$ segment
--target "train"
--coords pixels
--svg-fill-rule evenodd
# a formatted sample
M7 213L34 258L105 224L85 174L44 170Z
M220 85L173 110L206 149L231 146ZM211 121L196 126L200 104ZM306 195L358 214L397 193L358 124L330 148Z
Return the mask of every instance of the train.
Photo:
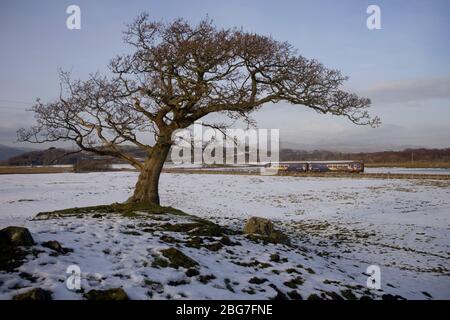
M364 173L364 162L357 160L352 160L350 161L315 161L293 162L288 162L270 163L266 164L266 167L275 168L280 171L293 172L341 172L360 173Z

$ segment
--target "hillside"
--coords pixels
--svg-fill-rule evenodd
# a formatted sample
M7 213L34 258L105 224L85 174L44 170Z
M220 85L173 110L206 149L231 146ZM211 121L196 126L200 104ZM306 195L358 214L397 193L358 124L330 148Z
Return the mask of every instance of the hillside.
M324 150L308 151L285 149L281 150L280 158L284 161L290 161L337 160L362 160L367 163L406 163L414 161L415 162L450 162L450 148L442 149L428 149L422 148L420 149L407 149L400 151L392 151L370 152L366 153L362 152L356 153L333 152Z
M335 152L324 150L307 151L303 150L283 149L280 152L280 160L285 161L342 160L362 160L368 164L372 163L401 164L414 162L439 163L450 162L450 148L442 149L428 149L422 148L420 149L407 149L400 151L365 152L353 153ZM15 155L2 162L3 164L12 166L31 165L73 164L82 159L88 159L97 158L97 156L83 152L72 154L65 156L70 150L59 148L50 148L45 150L40 150L22 153L22 152L15 150L20 153ZM145 158L145 153L135 147L127 146L123 146L127 153L139 159ZM115 163L120 163L119 159L110 159ZM168 160L170 162L170 154Z
M24 153L25 152L29 151L32 149L24 148L20 148L12 147L0 144L0 161L9 159L10 158Z
M53 147L45 150L38 150L29 152L21 153L2 162L5 165L15 166L34 165L56 165L73 164L82 159L91 159L98 158L98 156L85 152L73 153L73 150ZM146 155L139 149L127 146L121 147L136 158L142 158ZM118 159L116 162L121 163ZM105 159L109 157L101 157ZM110 160L116 160L115 158Z

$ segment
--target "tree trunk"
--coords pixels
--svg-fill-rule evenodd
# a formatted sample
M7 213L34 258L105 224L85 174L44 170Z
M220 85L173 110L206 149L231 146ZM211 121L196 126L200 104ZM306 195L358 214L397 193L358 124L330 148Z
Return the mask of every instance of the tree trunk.
M135 188L134 195L127 201L140 203L145 202L159 205L160 203L158 188L160 174L164 163L166 159L171 146L171 144L166 142L157 142L152 149L150 156L145 160L144 167L139 176Z

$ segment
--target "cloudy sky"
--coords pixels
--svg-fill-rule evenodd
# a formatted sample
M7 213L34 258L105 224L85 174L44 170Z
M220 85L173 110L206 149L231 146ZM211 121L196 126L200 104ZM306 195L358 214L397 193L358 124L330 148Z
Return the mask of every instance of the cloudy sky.
M58 67L70 71L75 77L84 78L91 72L104 71L109 59L128 50L122 41L122 32L126 23L130 23L139 12L146 11L156 20L171 20L180 16L194 23L208 15L218 26L229 27L238 26L250 31L272 36L279 40L291 42L305 57L317 59L329 67L337 68L350 77L346 88L373 99L372 113L380 116L383 124L377 129L356 126L341 118L319 115L301 106L268 105L253 115L261 128L279 128L282 142L289 146L358 149L389 149L409 146L450 147L450 42L447 37L450 31L450 1L443 0L417 1L408 0L372 1L357 0L333 1L279 1L273 0L227 1L137 0L123 1L101 0L90 1L36 0L26 1L0 0L0 144L14 145L16 129L33 124L33 114L25 111L37 97L47 100L56 98L59 92ZM74 3L81 7L81 30L67 30L66 25L66 7ZM366 26L367 8L372 3L381 8L381 30L369 30Z

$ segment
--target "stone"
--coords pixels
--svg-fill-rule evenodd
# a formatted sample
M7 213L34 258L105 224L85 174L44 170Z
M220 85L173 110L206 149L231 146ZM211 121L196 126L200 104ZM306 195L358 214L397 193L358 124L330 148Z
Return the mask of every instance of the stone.
M52 292L39 288L34 288L24 293L13 296L12 300L26 300L45 301L52 300L51 293Z
M182 267L187 268L191 268L197 266L198 264L197 262L187 256L179 250L175 248L167 248L169 249L165 249L161 250L162 255L170 261L169 267L170 266L174 268Z
M199 275L200 273L197 269L191 268L189 269L185 272L185 273L187 277L191 277Z
M113 289L101 290L91 290L83 295L88 300L113 300L117 301L122 300L129 300L129 298L125 291L121 288L111 288Z
M289 245L290 241L288 237L280 231L276 230L273 224L270 220L264 218L256 217L251 217L247 222L243 229L243 233L254 236L255 234L258 238L262 235L261 240L265 240L265 241L277 244L279 243Z
M0 245L11 246L31 246L35 244L35 243L28 229L26 228L14 226L10 226L0 230Z
M61 254L65 254L73 251L72 249L64 248L59 242L55 240L50 240L52 241L49 241L42 243L42 246L48 248Z
M264 218L256 217L253 217L249 218L245 226L244 227L243 232L247 234L257 234L261 235L268 236L275 230L273 223L269 220Z

